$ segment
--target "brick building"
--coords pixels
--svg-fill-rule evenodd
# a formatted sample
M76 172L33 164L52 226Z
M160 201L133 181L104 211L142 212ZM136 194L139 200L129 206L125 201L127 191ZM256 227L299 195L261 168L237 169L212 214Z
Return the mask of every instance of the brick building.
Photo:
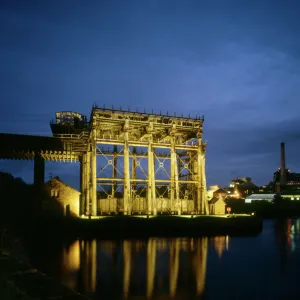
M226 204L223 199L219 198L212 198L209 202L209 213L212 214L223 214L227 213L225 211Z
M79 216L79 208L80 192L65 183L57 176L46 182L44 186L45 196L43 200L43 210L48 214L59 216Z

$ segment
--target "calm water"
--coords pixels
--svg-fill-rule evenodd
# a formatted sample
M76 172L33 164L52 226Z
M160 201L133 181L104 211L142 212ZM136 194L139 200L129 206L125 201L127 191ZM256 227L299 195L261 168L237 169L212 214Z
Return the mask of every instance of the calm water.
M185 238L169 239L153 238L146 240L101 241L103 240L83 241L79 240L63 247L44 246L42 254L33 256L33 264L48 274L57 278L67 286L89 296L94 299L242 299L300 299L300 218L280 221L270 220L264 222L264 229L260 235L253 237L238 237L220 236L212 238Z

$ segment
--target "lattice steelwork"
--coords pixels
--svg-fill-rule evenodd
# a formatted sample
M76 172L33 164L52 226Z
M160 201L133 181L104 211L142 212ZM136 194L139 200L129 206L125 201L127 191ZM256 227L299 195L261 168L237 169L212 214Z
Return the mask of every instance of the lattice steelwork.
M203 117L195 118L190 118L152 114L100 108L95 106L92 110L89 127L89 131L86 146L86 151L81 152L81 212L90 215L113 213L122 213L127 215L134 213L149 214L168 213L172 214L193 213L208 214L208 206L206 198L205 153L206 144L202 142L202 133Z

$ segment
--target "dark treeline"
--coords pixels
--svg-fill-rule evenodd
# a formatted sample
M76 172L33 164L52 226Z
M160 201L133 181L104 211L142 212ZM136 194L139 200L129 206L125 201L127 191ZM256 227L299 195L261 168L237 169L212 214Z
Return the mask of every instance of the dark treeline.
M0 172L0 189L1 193L0 202L0 227L3 228L13 227L24 226L28 225L34 217L34 210L35 196L34 189L33 185L29 185L24 182L21 178L16 178L8 173Z
M238 214L245 213L249 214L254 213L258 216L265 218L279 218L300 217L300 201L294 201L283 199L279 197L275 197L275 200L272 202L263 201L259 201L251 203L245 203L245 199L240 199L228 198L225 200L226 206L231 208L231 214Z

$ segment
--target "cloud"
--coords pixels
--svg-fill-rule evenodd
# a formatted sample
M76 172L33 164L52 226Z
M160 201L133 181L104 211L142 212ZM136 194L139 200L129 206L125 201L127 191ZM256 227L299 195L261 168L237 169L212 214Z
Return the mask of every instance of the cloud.
M298 1L289 1L282 6L280 2L258 1L245 2L216 0L212 1L151 1L147 3L142 1L114 2L119 4L96 2L82 6L80 1L73 1L71 5L63 1L32 2L28 5L19 0L0 6L0 17L3 30L0 54L0 87L5 121L0 122L1 132L50 133L49 122L56 111L67 110L76 111L89 115L93 103L143 109L188 115L205 114L204 139L208 139L207 158L208 182L227 184L231 176L249 176L264 184L278 165L279 141L286 140L288 162L297 171L297 155L299 132L298 112L300 108L299 93L300 78L299 5ZM73 171L66 168L62 175ZM54 171L58 173L61 168L60 164ZM28 117L21 117L21 113L26 113Z

